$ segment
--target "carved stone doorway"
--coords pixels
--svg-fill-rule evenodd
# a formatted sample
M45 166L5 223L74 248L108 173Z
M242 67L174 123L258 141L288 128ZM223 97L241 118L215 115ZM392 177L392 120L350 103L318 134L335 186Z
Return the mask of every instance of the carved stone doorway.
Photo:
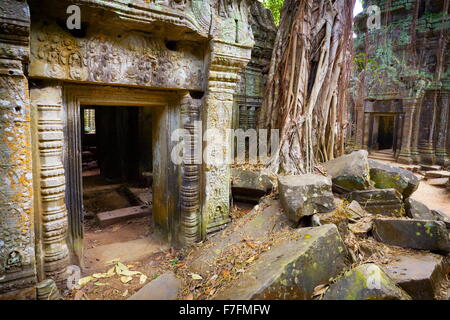
M171 240L173 215L178 205L177 196L178 169L170 160L171 143L170 138L170 132L179 127L179 110L176 106L180 96L175 92L155 92L148 90L125 88L81 86L64 86L65 135L64 164L66 179L66 202L69 220L69 242L75 263L83 265L83 208L82 173L81 120L80 111L83 106L88 106L104 110L108 109L118 111L128 107L132 110L143 107L152 109L152 131L154 151L152 156L153 162L153 195L152 208L154 223L158 227L158 231L167 241Z

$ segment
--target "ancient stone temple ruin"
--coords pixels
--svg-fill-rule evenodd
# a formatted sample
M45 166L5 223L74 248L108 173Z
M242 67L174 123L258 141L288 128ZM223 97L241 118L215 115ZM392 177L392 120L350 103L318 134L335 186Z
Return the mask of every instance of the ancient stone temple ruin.
M450 80L448 32L450 27L449 2L441 0L372 0L364 2L365 12L357 17L355 31L357 35L355 42L356 57L367 71L357 73L354 96L363 98L356 99L352 115L354 127L352 133L356 147L372 150L389 150L400 163L423 163L445 165L449 165L450 143L450 125L449 102ZM379 27L367 27L367 9L373 5L379 6L381 17ZM375 16L377 11L371 11Z
M152 186L152 216L156 227L168 242L182 246L204 239L208 232L219 229L229 221L230 165L215 166L186 159L181 165L170 160L171 151L176 143L170 135L176 129L187 129L193 140L202 138L194 131L194 121L201 121L203 130L214 128L222 131L232 126L234 104L253 110L261 101L262 77L257 65L270 60L273 23L264 16L257 16L262 9L256 6L250 13L250 2L243 0L134 0L76 0L81 12L81 28L69 29L66 24L68 16L67 9L74 1L56 0L31 1L21 0L2 0L0 11L0 67L1 73L0 104L0 294L4 297L35 297L35 283L50 278L62 285L67 277L66 269L69 264L82 264L83 248L83 179L84 155L93 150L92 133L96 133L98 166L104 180L137 181ZM249 15L260 24L255 32L257 45L253 62L242 72L250 60L254 41ZM111 175L113 167L119 176ZM238 82L242 84L236 96ZM224 141L223 153L229 141Z

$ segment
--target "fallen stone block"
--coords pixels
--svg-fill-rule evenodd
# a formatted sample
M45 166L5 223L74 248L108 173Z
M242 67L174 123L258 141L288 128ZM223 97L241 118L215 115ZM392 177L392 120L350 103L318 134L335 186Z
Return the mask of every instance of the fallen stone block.
M357 201L361 206L365 210L370 213L374 214L378 214L388 216L397 216L399 217L404 216L405 212L404 208L401 194L395 189L374 189L374 190L352 191L348 196L349 201Z
M417 254L409 254L398 256L396 260L387 264L385 267L386 273L395 281L397 285L404 289L414 300L430 300L435 299L439 292L442 282L446 280L447 265L445 257L429 253L419 253Z
M267 239L272 232L277 232L288 228L291 224L283 213L280 202L276 200L267 200L257 205L253 210L231 224L225 229L208 239L206 247L193 253L192 261L189 266L190 270L195 273L204 274L212 271L213 262L217 258L229 247L247 240L257 241L260 239Z
M449 178L433 178L435 179L431 179L427 180L427 183L430 185L438 187L445 187L449 181Z
M375 264L370 263L361 265L349 271L329 287L324 296L323 300L411 300L411 298L404 290L397 286L383 270Z
M280 201L287 216L291 221L297 223L301 218L319 213L324 213L329 212L335 209L334 198L332 191L332 184L330 178L314 174L303 174L305 175L289 176L282 176L278 178L278 182Z
M450 178L450 171L438 170L434 171L427 171L425 174L425 179L429 179L444 178Z
M371 186L370 181L368 158L368 152L364 150L359 150L347 155L342 156L322 164L327 173L332 176L333 190L338 193L347 193L356 190L363 190L367 189Z
M424 171L438 171L442 169L442 166L436 165L430 165L424 164L420 164L420 169Z
M180 289L182 284L181 280L177 278L173 272L168 272L163 274L157 278L148 283L138 291L126 300L176 300L178 292Z
M271 191L273 187L271 180L268 176L255 171L247 170L236 169L232 169L231 176L232 174L232 194L235 199L242 201L258 202L261 197L262 197Z
M335 225L325 225L320 227L295 229L292 236L280 241L269 250L260 255L258 259L237 279L214 297L219 300L279 299L290 300L306 300L311 299L315 286L328 283L331 278L335 277L348 267L348 252Z
M436 220L434 216L432 215L431 211L426 205L419 201L415 200L411 198L409 198L405 200L405 207L406 215L411 218L416 219L432 220Z
M376 188L381 189L386 189L393 188L403 195L404 199L408 198L418 188L420 181L412 172L374 160L369 160L370 175L370 179L374 182Z
M448 230L449 228L450 230L450 217L443 212L439 210L431 210L431 214L433 215L434 219L435 220L444 222Z
M373 225L373 221L372 220L368 220L362 219L362 220L352 224L352 223L347 225L350 231L356 235L363 236L367 236L368 232L372 230Z
M374 237L379 241L388 244L408 248L450 253L449 236L444 223L440 221L412 219L375 219L373 233Z
M350 218L355 220L360 219L368 215L367 211L362 208L360 204L356 201L352 201L347 207L346 209L349 214L350 214Z

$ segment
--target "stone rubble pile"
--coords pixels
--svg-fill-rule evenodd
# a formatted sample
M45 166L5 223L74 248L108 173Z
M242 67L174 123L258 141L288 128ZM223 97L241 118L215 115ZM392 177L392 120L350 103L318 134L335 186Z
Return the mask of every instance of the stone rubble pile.
M314 299L335 300L387 300L436 299L447 298L449 262L447 257L450 252L449 231L450 222L445 213L432 209L410 197L418 188L420 181L413 172L368 159L367 151L357 151L323 164L328 177L321 174L310 174L277 177L279 200L264 199L249 213L233 222L226 228L213 236L192 254L186 264L189 273L208 284L220 281L208 299L281 299L304 300ZM233 170L233 196L255 201L275 188L269 178L249 170ZM345 239L350 234L358 241L369 241L389 250L384 260L367 260L356 258ZM225 277L221 274L234 275Z

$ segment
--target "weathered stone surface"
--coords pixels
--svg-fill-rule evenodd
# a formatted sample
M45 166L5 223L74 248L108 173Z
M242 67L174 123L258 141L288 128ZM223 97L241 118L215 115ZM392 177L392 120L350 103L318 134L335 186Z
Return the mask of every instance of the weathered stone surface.
M434 171L427 171L425 174L425 179L429 179L444 178L450 178L450 171L438 170Z
M378 241L388 244L408 248L435 251L450 252L448 233L444 223L439 221L412 219L375 219L373 234Z
M447 265L445 257L428 253L419 253L413 255L411 254L398 256L396 261L390 262L385 268L387 274L414 299L421 300L427 300L434 299L438 293L442 282L446 280Z
M349 212L351 218L356 220L368 215L367 211L362 208L360 204L356 201L352 201L347 207L347 212Z
M431 210L431 214L432 214L435 220L444 222L448 230L449 228L450 230L450 219L448 215L443 212L439 210Z
M415 219L436 220L434 216L432 215L431 211L426 205L419 201L415 200L411 198L409 198L405 200L405 207L406 215L411 218Z
M231 224L228 228L218 233L209 239L205 248L194 253L192 262L188 268L193 272L202 274L209 272L214 261L227 248L235 244L240 243L245 240L250 240L255 241L267 238L271 232L276 232L289 227L290 223L286 217L282 212L282 208L280 202L275 200L269 200L262 202L249 213Z
M366 222L365 219L362 220L352 224L348 224L348 229L349 227L350 231L357 235L364 236L372 229L373 225L373 221L369 220L367 221Z
M375 188L383 189L394 188L402 194L404 199L408 198L418 188L420 181L412 172L377 161L373 160L369 160L370 175L370 179L375 183Z
M231 176L232 174L232 193L233 197L239 200L244 201L259 201L260 198L269 192L273 187L272 183L269 177L259 172L252 171L250 170L232 169Z
M381 268L374 264L367 264L361 265L349 271L342 277L332 284L324 296L324 300L411 300L411 298L404 290L397 286Z
M374 214L379 214L389 216L403 216L405 212L404 211L403 202L400 193L395 189L376 189L372 190L355 191L349 194L348 197L350 201L356 201L368 212Z
M434 178L436 179L431 179L427 180L427 183L430 185L440 187L444 187L448 184L449 180L449 178Z
M278 182L280 198L280 201L286 214L291 221L297 222L305 216L310 216L319 213L324 213L329 212L335 209L334 198L331 191L332 185L331 180L328 178L320 175L310 174L306 174L304 175L279 177Z
M36 285L37 299L40 300L62 300L62 297L59 290L56 285L55 281L51 279L47 279L40 282Z
M173 272L167 272L155 279L148 283L133 295L126 300L176 300L178 292L182 286L181 280L178 279Z
M338 275L347 267L348 253L335 225L325 225L319 227L298 229L294 231L293 236L280 242L264 253L248 268L244 274L233 282L223 291L217 294L215 298L224 300L233 299L285 299L300 300L311 299L314 288L318 285L327 283L329 279Z
M323 166L328 174L332 176L333 188L334 191L342 193L350 192L356 190L364 190L370 187L368 156L367 150L359 150L324 163Z
M440 171L442 168L442 166L438 165L434 165L420 164L420 166L421 170L426 171Z

